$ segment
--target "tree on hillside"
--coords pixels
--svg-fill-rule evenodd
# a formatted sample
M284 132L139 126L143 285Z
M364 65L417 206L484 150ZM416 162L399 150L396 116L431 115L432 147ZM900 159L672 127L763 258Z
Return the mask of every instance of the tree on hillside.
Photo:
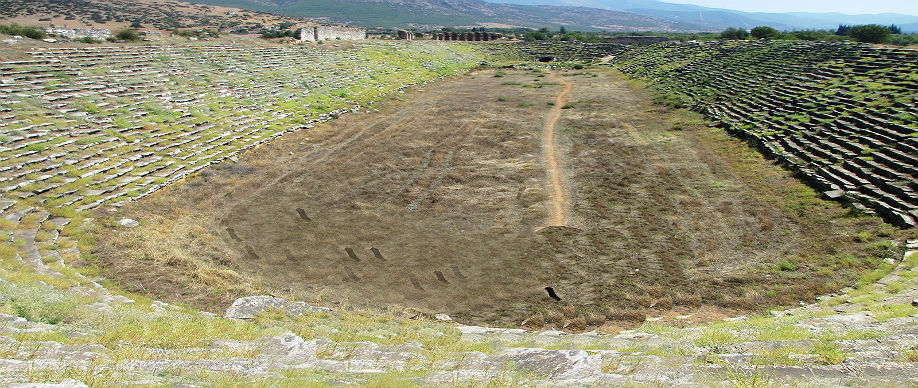
M751 36L757 39L773 39L778 38L781 34L779 31L771 27L765 26L754 27L750 32Z
M541 31L529 31L523 35L523 40L530 41L545 40L549 39L547 35Z
M735 40L744 40L748 38L749 32L743 29L731 27L724 30L720 35L720 39Z
M851 26L849 25L839 25L836 31L835 30L835 35L844 36L848 36L849 32L850 32Z
M890 29L884 26L873 24L867 25L852 26L849 31L849 36L860 42L873 43L884 43L889 39L890 33Z

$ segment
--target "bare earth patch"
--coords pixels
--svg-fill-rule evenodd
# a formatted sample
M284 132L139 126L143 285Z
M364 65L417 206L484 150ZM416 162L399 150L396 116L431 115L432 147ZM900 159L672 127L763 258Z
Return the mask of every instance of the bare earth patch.
M101 233L96 256L103 273L128 289L189 302L218 312L239 295L268 292L342 308L414 308L430 312L443 312L464 323L563 327L575 331L599 326L622 327L643 321L645 316L691 314L718 319L724 311L753 310L805 301L848 284L898 250L883 241L899 234L876 219L858 216L834 203L818 199L816 193L739 142L703 125L695 115L653 107L644 92L605 69L558 74L572 87L565 110L553 105L563 86L533 71L483 72L448 80L381 105L378 112L351 114L304 132L287 135L247 153L237 163L224 163L114 213L98 213L112 222L125 216L142 221L135 229L111 227ZM551 226L551 192L542 152L543 126L554 108L560 110L555 137L569 213L561 226ZM562 301L550 299L544 287L552 286Z

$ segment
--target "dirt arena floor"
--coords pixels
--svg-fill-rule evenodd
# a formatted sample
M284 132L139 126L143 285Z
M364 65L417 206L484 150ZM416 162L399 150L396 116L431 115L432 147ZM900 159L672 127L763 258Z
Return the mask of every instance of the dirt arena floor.
M431 313L443 312L464 323L530 327L565 326L573 330L642 320L644 316L698 314L698 318L797 303L850 284L894 250L880 241L899 232L873 218L858 216L817 194L743 144L706 125L691 113L670 111L650 104L649 93L607 69L582 70L484 70L434 84L377 105L374 112L348 114L312 129L287 135L145 199L98 217L138 219L142 226L132 229L113 227L101 231L95 265L123 287L221 312L235 297L259 291L295 297L338 308L381 309L412 308ZM550 286L561 301L551 298L545 288Z

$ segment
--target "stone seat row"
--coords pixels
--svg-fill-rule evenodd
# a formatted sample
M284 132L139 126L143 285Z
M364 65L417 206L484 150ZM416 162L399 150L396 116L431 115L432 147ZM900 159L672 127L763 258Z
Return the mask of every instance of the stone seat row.
M657 79L662 90L680 93L690 102L734 132L755 140L774 157L788 156L787 161L822 185L842 187L882 209L882 213L896 212L900 222L913 225L914 208L918 203L915 193L918 171L915 114L904 115L903 111L913 110L916 101L902 102L916 88L916 80L896 75L905 74L918 62L914 51L902 50L878 53L866 46L801 43L790 46L772 43L714 43L693 44L669 43L624 54L619 68L627 73ZM851 63L866 57L878 63ZM870 84L862 84L863 74L869 74ZM667 68L666 63L681 63L685 65Z

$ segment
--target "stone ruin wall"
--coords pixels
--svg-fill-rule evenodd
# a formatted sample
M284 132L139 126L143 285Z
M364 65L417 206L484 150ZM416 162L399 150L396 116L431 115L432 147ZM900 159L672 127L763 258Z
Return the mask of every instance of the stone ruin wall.
M531 42L515 42L510 45L501 45L503 50L508 50L517 55L532 61L546 62L561 61L588 61L597 59L612 55L618 55L626 51L628 46L620 44L601 43L562 42L544 41L535 41Z
M337 40L362 40L366 39L366 29L354 27L330 26L313 26L301 28L297 32L297 38L302 41Z
M111 30L99 28L92 28L88 29L82 28L52 27L45 28L46 33L69 39L89 38L103 40L112 36Z
M406 30L399 30L398 29L397 34L398 39L403 40L414 40L416 36L414 32Z
M362 40L366 39L366 30L362 28L333 26L317 26L316 28L319 41L320 40Z

